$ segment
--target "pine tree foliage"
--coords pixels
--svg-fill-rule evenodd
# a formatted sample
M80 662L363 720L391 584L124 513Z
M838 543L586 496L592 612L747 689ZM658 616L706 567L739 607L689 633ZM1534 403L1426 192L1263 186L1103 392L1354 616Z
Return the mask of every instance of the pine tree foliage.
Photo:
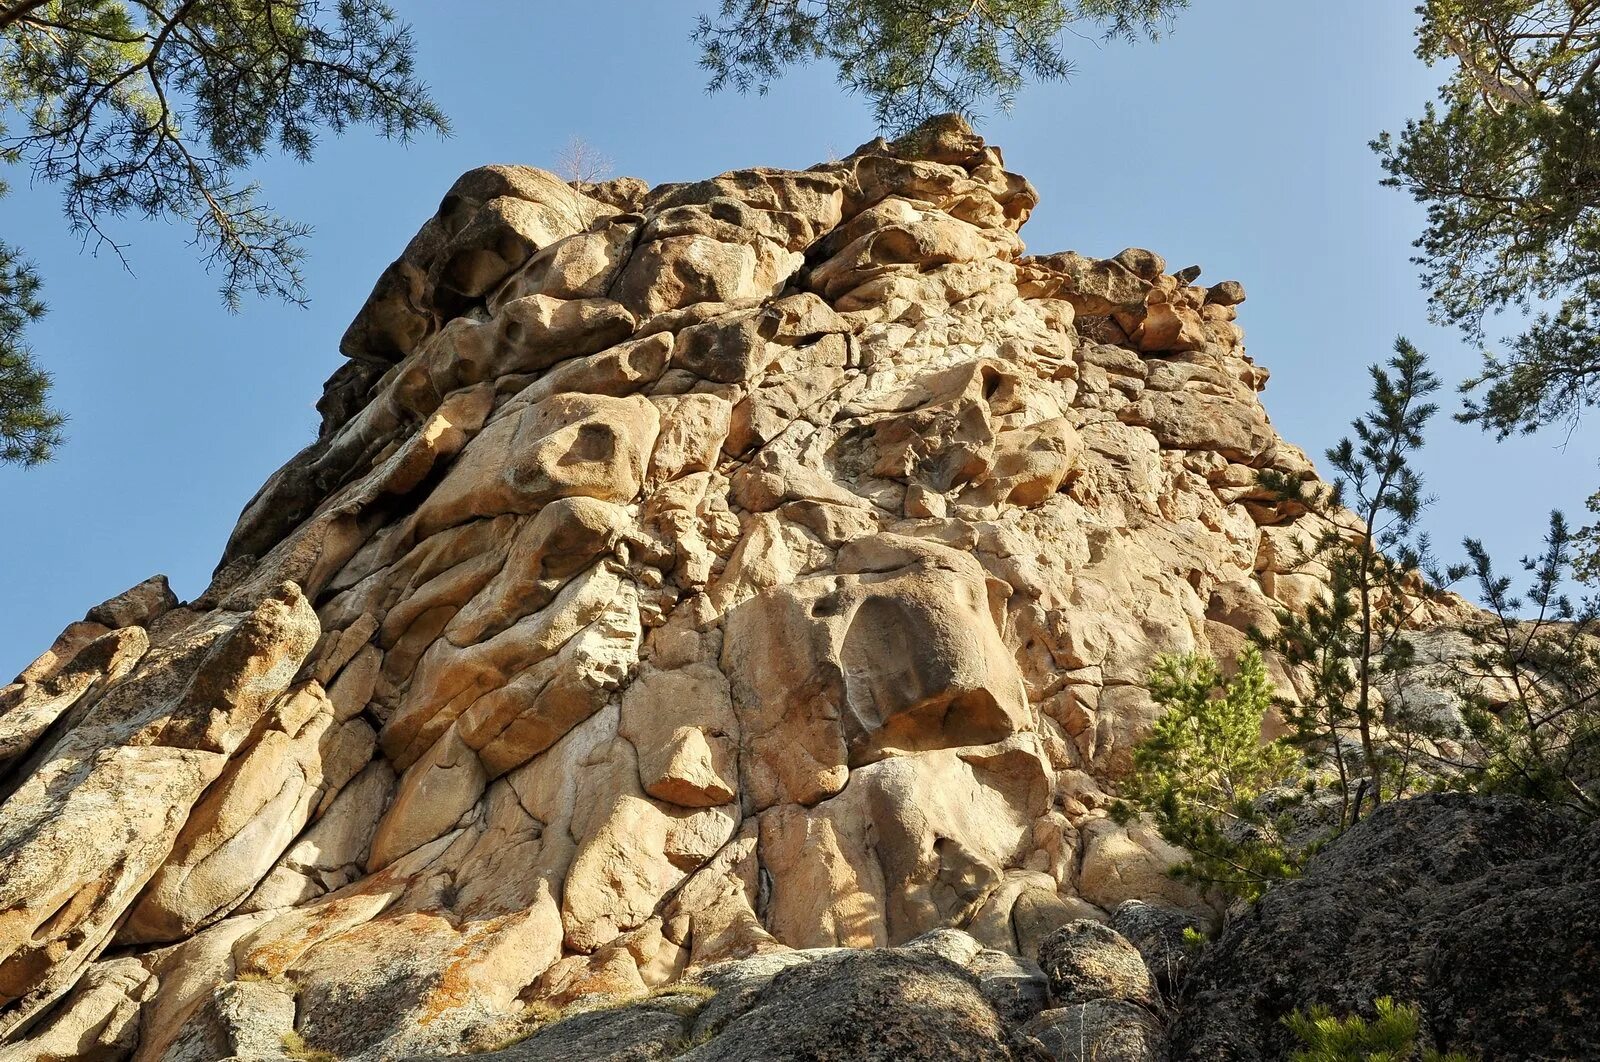
M1415 1006L1396 1003L1391 997L1382 997L1374 1001L1375 1018L1367 1019L1357 1015L1337 1018L1325 1007L1314 1007L1307 1011L1296 1011L1284 1019L1284 1024L1302 1045L1290 1055L1291 1062L1416 1062L1469 1062L1466 1056L1455 1052L1445 1053L1429 1048L1419 1051L1420 1013Z
M712 90L764 91L789 67L817 60L835 66L842 86L871 100L878 124L894 134L907 131L934 114L951 111L969 115L982 101L992 99L1006 110L1027 79L1052 80L1067 77L1072 69L1060 43L1068 32L1131 40L1157 37L1187 0L794 0L723 0L718 14L701 17L694 35Z
M1600 602L1592 599L1574 602L1563 590L1571 575L1573 537L1560 513L1552 513L1542 552L1521 562L1530 582L1525 595L1516 595L1511 578L1496 571L1482 543L1468 538L1465 545L1488 619L1469 631L1478 647L1472 662L1473 673L1461 683L1463 714L1472 742L1473 759L1462 765L1465 779L1481 791L1506 792L1559 804L1590 817L1600 816Z
M38 298L39 280L32 267L10 246L0 241L0 462L30 465L48 460L61 440L62 416L48 404L50 377L38 367L23 337L26 326L43 315L45 308Z
M1474 394L1460 418L1504 436L1558 421L1572 422L1600 398L1600 5L1589 0L1425 0L1416 54L1430 64L1451 64L1438 99L1396 137L1386 133L1372 143L1389 175L1386 184L1406 190L1427 209L1427 226L1415 245L1436 320L1461 326L1475 342L1486 339L1487 317L1510 309L1528 317L1503 354L1485 353L1481 372L1463 386Z
M1441 386L1418 349L1401 337L1387 365L1372 365L1371 410L1353 423L1354 438L1346 437L1325 454L1336 478L1325 490L1268 471L1262 478L1266 487L1320 516L1323 528L1298 562L1326 579L1329 594L1300 612L1284 611L1270 644L1301 677L1302 696L1280 703L1294 743L1330 763L1340 801L1340 829L1359 818L1366 801L1373 807L1418 785L1418 753L1423 740L1437 735L1400 697L1386 700L1379 695L1379 680L1408 668L1415 652L1405 633L1429 592L1423 571L1437 584L1449 584L1464 573L1432 571L1430 547L1416 525L1428 502L1411 460L1424 443L1424 427L1438 408L1426 399Z
M1215 660L1196 654L1160 658L1149 677L1151 696L1165 712L1133 753L1133 772L1123 787L1124 798L1151 814L1164 839L1191 852L1189 861L1176 869L1179 877L1247 899L1258 897L1271 882L1296 874L1298 861L1283 845L1277 825L1257 807L1266 792L1293 780L1299 756L1283 742L1261 742L1261 723L1274 698L1259 649L1251 645L1238 657L1235 675L1224 683Z
M446 131L446 122L415 75L411 33L387 5L375 0L0 0L0 160L27 168L35 179L61 186L68 225L92 249L124 254L106 226L125 215L186 224L203 262L220 276L220 294L231 308L249 293L303 302L302 264L307 227L276 214L240 175L257 157L274 150L303 161L311 159L319 133L364 124L401 140L423 130ZM11 322L37 318L37 277L7 248L9 298L0 338L2 423L21 425L0 458L27 461L47 457L55 429L44 396L49 386Z

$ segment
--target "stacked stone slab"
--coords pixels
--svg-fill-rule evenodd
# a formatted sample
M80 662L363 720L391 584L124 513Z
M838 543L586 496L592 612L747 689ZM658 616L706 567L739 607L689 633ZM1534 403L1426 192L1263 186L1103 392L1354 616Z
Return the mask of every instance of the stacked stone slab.
M494 165L465 174L378 283L340 347L348 359L324 390L321 437L271 478L245 509L209 589L185 606L154 582L95 609L0 695L0 1019L13 1057L254 1058L286 1039L355 1059L458 1051L526 1009L647 993L720 962L797 949L895 947L942 927L960 927L988 948L1031 957L1054 929L1137 898L1206 915L1205 902L1164 874L1178 856L1147 827L1111 821L1108 795L1156 713L1144 679L1158 653L1237 650L1247 629L1317 592L1292 562L1313 518L1278 506L1255 485L1261 468L1312 478L1304 453L1278 438L1257 397L1268 376L1241 348L1238 283L1200 286L1150 252L1026 257L1018 233L1037 201L1033 188L956 119L802 172L754 169L653 189L633 180L572 187L537 169Z

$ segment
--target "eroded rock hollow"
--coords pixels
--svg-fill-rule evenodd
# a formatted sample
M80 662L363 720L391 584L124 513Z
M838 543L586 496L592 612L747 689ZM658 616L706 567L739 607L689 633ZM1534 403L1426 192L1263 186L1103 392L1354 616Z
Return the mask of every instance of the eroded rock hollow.
M989 951L1033 956L1051 930L1138 898L1206 916L1205 904L1162 873L1177 855L1146 829L1107 818L1108 795L1155 710L1143 681L1156 654L1197 649L1231 657L1248 629L1316 590L1289 566L1311 518L1277 506L1254 485L1260 468L1313 477L1304 453L1278 438L1257 397L1268 376L1242 350L1237 282L1202 286L1152 253L1026 256L1018 234L1037 196L966 126L949 119L803 172L755 169L654 189L631 179L573 187L540 170L497 165L466 173L382 278L341 343L347 360L326 385L320 438L273 476L247 507L204 596L180 605L158 578L96 608L0 694L0 1023L16 1057L188 1059L279 1057L289 1041L355 1059L460 1052L518 1013L593 996L638 996L723 960L826 947L895 948L942 927L961 928Z

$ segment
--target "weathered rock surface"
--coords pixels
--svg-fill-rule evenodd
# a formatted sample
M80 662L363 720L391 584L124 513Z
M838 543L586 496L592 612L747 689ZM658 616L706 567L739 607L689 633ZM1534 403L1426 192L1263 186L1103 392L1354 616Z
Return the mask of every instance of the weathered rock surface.
M1021 1027L1021 1035L1036 1041L1049 1058L1058 1062L1159 1062L1165 1058L1165 1033L1160 1023L1144 1008L1132 1003L1111 999L1097 999L1043 1012Z
M1257 397L1268 376L1241 348L1238 283L1200 287L1149 252L1026 257L1018 234L1037 197L994 148L951 119L804 172L752 169L650 190L635 180L572 188L540 170L496 165L465 174L378 283L340 344L350 361L327 382L320 435L247 504L206 593L181 606L158 578L91 610L0 696L0 1033L25 1058L64 1052L141 1062L260 1055L292 1039L351 1060L459 1053L526 1011L637 997L740 961L778 966L795 949L895 947L944 929L971 943L809 960L717 1003L727 1028L689 1057L738 1058L737 1042L842 1059L911 1049L891 1014L867 1041L832 1026L915 995L936 1004L938 1057L1004 1058L1045 999L1033 959L1052 932L1139 898L1211 921L1208 903L1163 873L1179 855L1149 829L1108 819L1109 795L1157 711L1143 683L1157 654L1195 649L1232 653L1249 627L1307 593L1288 557L1303 518L1255 489L1257 470L1314 476L1305 454L1277 437ZM671 1005L635 1016L650 1043L686 1045L706 1033ZM799 1007L828 1039L781 1044L776 1029Z
M1337 1014L1372 1014L1372 1000L1385 995L1420 1009L1423 1044L1483 1059L1570 1059L1600 1057L1600 879L1600 825L1577 826L1552 809L1513 799L1452 795L1421 797L1384 806L1313 858L1305 877L1276 888L1225 932L1190 971L1174 1036L1174 1059L1265 1060L1285 1057L1292 1043L1280 1019L1295 1009L1321 1004Z
M708 967L675 994L670 991L611 1009L555 1017L513 1045L478 1057L506 1062L628 1062L668 1058L699 1062L739 1062L756 1058L778 1062L903 1062L958 1060L1001 1062L1027 1056L1028 1045L1008 1031L1006 1020L984 999L982 978L933 946L896 949L799 951L785 954L780 964L761 958L730 961ZM977 943L959 932L971 946L968 956L980 954Z
M1099 999L1113 999L1154 1006L1156 1001L1152 979L1141 954L1115 930L1106 924L1087 920L1077 920L1062 927L1046 938L1040 948L1038 959L1048 981L1052 1000L1059 1006Z
M1203 933L1205 924L1192 914L1156 904L1134 899L1120 904L1112 914L1111 926L1139 952L1162 995L1168 998L1174 997L1186 977L1190 963L1198 949L1185 938L1186 931Z

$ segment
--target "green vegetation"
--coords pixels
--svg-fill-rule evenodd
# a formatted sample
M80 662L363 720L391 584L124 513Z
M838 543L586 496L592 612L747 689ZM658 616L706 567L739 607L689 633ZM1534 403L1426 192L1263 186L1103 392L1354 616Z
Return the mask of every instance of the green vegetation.
M47 404L51 378L36 363L23 335L26 327L45 313L45 306L38 298L39 278L13 247L0 241L0 463L34 464L48 459L60 440L64 417ZM0 198L5 194L5 185L0 182Z
M1460 326L1475 343L1485 339L1487 317L1511 309L1528 322L1503 355L1485 352L1481 372L1464 386L1476 394L1460 417L1504 437L1559 421L1573 422L1600 397L1600 57L1600 5L1570 0L1429 0L1420 7L1417 55L1428 63L1452 64L1437 100L1397 136L1383 135L1373 142L1394 187L1403 188L1427 208L1427 227L1415 245L1436 320Z
M762 92L789 67L819 60L836 67L841 86L870 100L879 125L892 132L905 132L934 114L953 111L969 115L987 98L1006 109L1026 81L1062 79L1072 71L1060 43L1065 32L1131 40L1154 37L1189 0L994 0L986 3L946 0L723 0L716 16L701 16L693 39L702 47L701 64L711 75L711 88Z
M1391 997L1381 997L1374 1002L1376 1017L1370 1020L1354 1015L1342 1018L1333 1016L1327 1008L1316 1007L1307 1012L1297 1011L1284 1019L1284 1024L1304 1046L1290 1054L1291 1062L1408 1062L1419 1058L1424 1062L1471 1062L1465 1055L1424 1049L1419 1054L1417 1044L1420 1028L1420 1016L1417 1007L1396 1003Z
M1296 752L1281 742L1261 742L1261 721L1273 698L1259 650L1251 646L1238 656L1235 675L1224 683L1214 660L1195 654L1160 659L1149 677L1152 696L1165 712L1134 752L1134 771L1122 792L1133 805L1150 813L1163 837L1191 852L1190 860L1176 869L1180 877L1247 899L1257 898L1269 883L1297 873L1297 862L1283 844L1276 824L1258 809L1258 799L1296 773Z
M525 1020L541 1024L547 1024L561 1019L563 1015L562 1010L542 1000L535 1000L526 1004L521 1011L521 1016Z
M1560 513L1552 513L1542 553L1522 560L1531 582L1524 597L1513 594L1511 579L1498 573L1482 544L1469 538L1465 544L1489 619L1469 630L1477 645L1473 672L1459 683L1465 722L1473 743L1471 759L1461 765L1464 779L1481 791L1512 793L1561 805L1589 817L1600 816L1600 618L1600 603L1592 599L1575 603L1561 590L1573 572L1573 537Z
M27 167L35 179L61 186L69 228L91 248L122 254L106 223L128 215L185 224L206 266L219 274L221 296L231 308L247 293L304 301L300 266L306 227L276 214L240 174L269 150L307 162L319 132L368 124L387 137L405 139L422 130L446 131L446 121L414 76L411 32L380 0L342 0L336 5L297 0L0 0L0 161ZM62 417L48 405L49 380L23 339L23 327L43 313L38 277L19 249L0 242L0 462L31 464L48 459L61 437Z
M1417 523L1428 502L1411 460L1424 443L1423 430L1438 407L1425 400L1441 386L1422 354L1402 337L1387 365L1372 365L1372 410L1353 422L1354 438L1345 437L1325 455L1336 476L1329 489L1267 471L1262 481L1286 503L1302 506L1316 516L1321 529L1297 561L1304 570L1325 579L1329 594L1298 612L1283 610L1279 630L1267 641L1301 679L1300 698L1280 702L1295 744L1330 763L1340 801L1340 830L1360 819L1365 803L1372 808L1421 784L1417 754L1421 740L1437 734L1400 699L1384 700L1378 693L1379 680L1407 668L1415 655L1404 633L1431 592L1422 575L1432 567L1427 538L1417 533ZM1449 584L1464 572L1430 572L1434 586Z
M717 990L708 985L673 982L650 990L644 998L648 1000L655 1001L668 1008L685 1015L696 1013L708 1001L717 995Z
M299 1032L291 1029L283 1034L281 1040L286 1056L299 1062L339 1062L338 1057L331 1052L311 1047Z
M1427 211L1427 226L1415 245L1435 321L1458 326L1476 345L1488 342L1490 318L1508 312L1524 323L1500 354L1485 348L1480 372L1462 385L1469 396L1458 418L1504 437L1559 423L1574 429L1584 411L1600 400L1600 4L1570 0L1429 0L1420 7L1417 55L1428 64L1452 64L1438 97L1396 137L1386 133L1373 142L1393 186L1409 192ZM1600 524L1576 534L1577 574L1592 582L1600 576ZM1599 492L1588 501L1590 510L1600 516Z
M1427 504L1420 477L1410 465L1436 407L1424 400L1440 386L1422 354L1402 338L1387 365L1372 367L1372 408L1326 456L1338 477L1329 487L1269 473L1262 477L1284 505L1305 511L1300 521L1317 529L1295 567L1316 577L1325 591L1297 610L1280 610L1277 630L1254 637L1294 672L1297 693L1274 701L1292 731L1286 740L1261 743L1261 719L1275 698L1257 647L1239 656L1236 676L1224 683L1214 661L1195 655L1161 658L1148 679L1153 698L1165 712L1138 748L1119 812L1147 811L1165 838L1192 853L1176 875L1247 900L1257 899L1274 880L1294 875L1312 851L1384 801L1448 787L1508 793L1561 805L1589 817L1600 816L1600 600L1573 601L1563 592L1577 564L1572 533L1559 513L1552 513L1542 553L1522 561L1531 585L1518 597L1477 540L1463 542L1470 563L1438 572L1415 525ZM1464 728L1411 706L1400 676L1418 663L1409 632L1437 587L1475 575L1486 618L1465 628L1477 649L1450 681L1459 697ZM1338 797L1338 819L1289 840L1288 823L1269 811L1285 790L1314 794L1326 783ZM1358 1036L1382 1032L1320 1016L1331 1034ZM1402 1008L1383 1012L1393 1022L1405 1017Z

